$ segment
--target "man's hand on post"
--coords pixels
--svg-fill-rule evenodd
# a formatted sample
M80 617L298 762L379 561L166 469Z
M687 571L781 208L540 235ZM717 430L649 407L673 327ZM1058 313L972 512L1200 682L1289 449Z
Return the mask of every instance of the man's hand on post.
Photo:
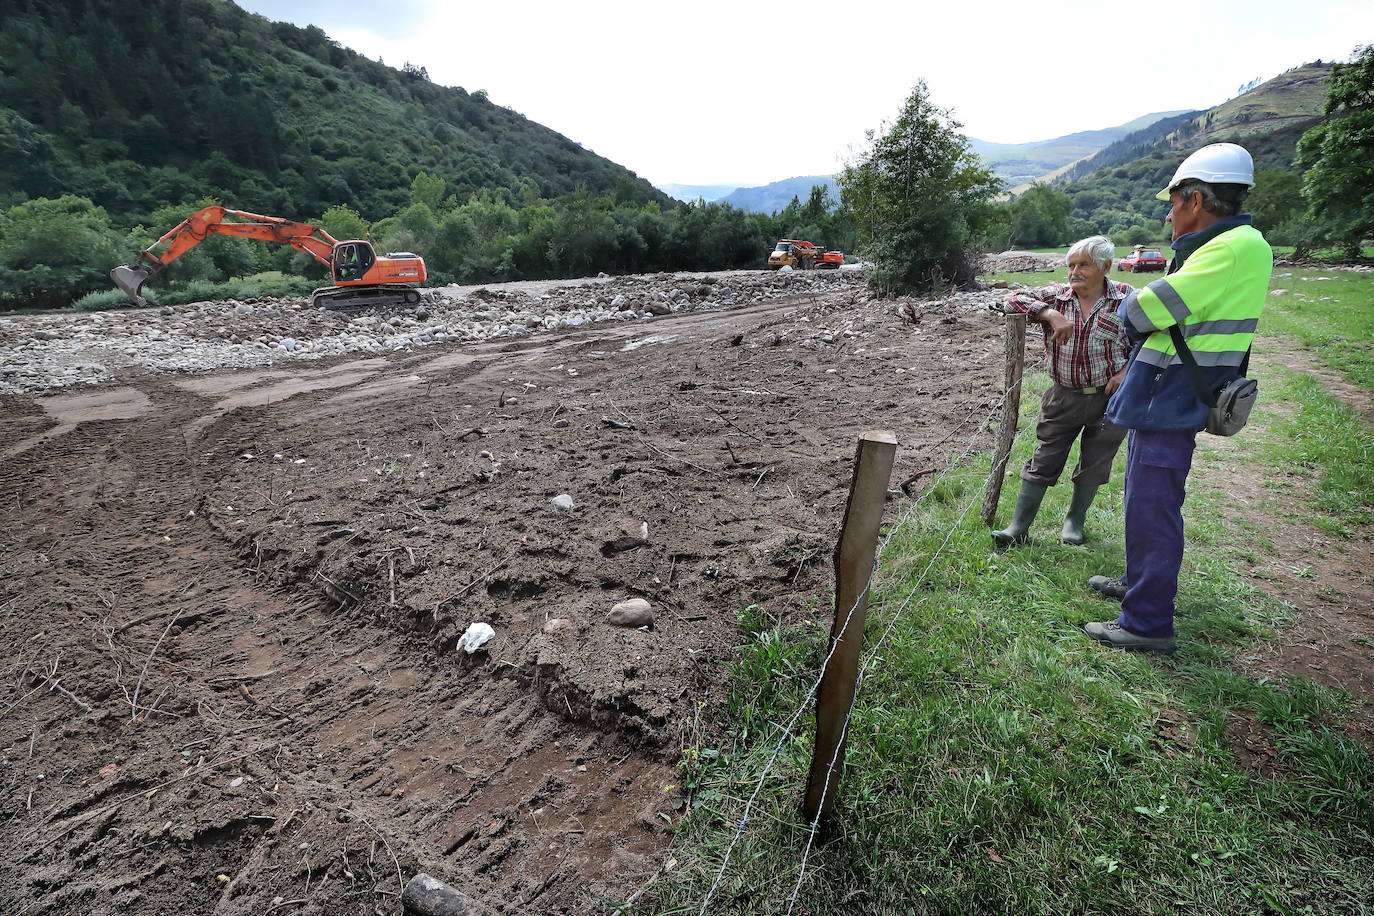
M1057 310L1051 308L1043 311L1040 316L1041 320L1047 325L1049 341L1059 345L1066 344L1073 336L1073 324L1067 317Z

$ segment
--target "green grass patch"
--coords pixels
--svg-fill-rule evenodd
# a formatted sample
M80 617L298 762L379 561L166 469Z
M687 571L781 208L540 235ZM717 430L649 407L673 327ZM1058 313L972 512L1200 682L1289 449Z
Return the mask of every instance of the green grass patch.
M1374 274L1348 271L1296 270L1279 270L1271 280L1271 293L1262 316L1258 347L1263 350L1263 337L1279 335L1293 338L1315 353L1323 364L1344 374L1358 385L1374 392L1374 298ZM1286 290L1284 294L1274 295L1272 290Z
M1314 477L1312 507L1324 517L1314 517L1313 523L1332 534L1349 538L1357 526L1374 524L1374 433L1356 412L1328 393L1318 378L1303 373L1281 370L1265 379L1264 396L1295 408L1281 416L1274 416L1264 424L1267 433L1261 441L1260 459L1271 468L1285 473Z
M1120 573L1122 550L1120 467L1089 515L1089 545L1069 549L1056 540L1070 487L1052 489L1027 547L998 552L976 516L987 459L942 479L888 549L876 582L866 637L866 666L851 726L835 836L811 849L804 873L798 863L809 837L797 808L809 761L813 717L806 703L829 627L830 610L819 605L812 620L783 628L749 612L729 700L724 744L688 747L682 768L683 809L673 856L679 863L632 911L696 914L721 867L749 798L761 783L756 803L707 913L1364 913L1374 898L1374 761L1339 729L1349 698L1302 681L1278 683L1247 679L1234 671L1231 658L1288 618L1289 609L1258 592L1232 568L1238 556L1215 494L1193 492L1186 509L1188 543L1179 599L1179 653L1162 659L1098 647L1078 631L1082 622L1115 618L1117 606L1083 587L1088 575ZM1257 775L1230 750L1227 727L1258 734L1274 777ZM1032 423L1043 376L1028 378L1024 423ZM1009 514L1017 483L1013 477L1003 495L1000 519ZM1032 443L1023 435L1011 466L1026 460ZM808 708L790 734L785 726L801 708Z

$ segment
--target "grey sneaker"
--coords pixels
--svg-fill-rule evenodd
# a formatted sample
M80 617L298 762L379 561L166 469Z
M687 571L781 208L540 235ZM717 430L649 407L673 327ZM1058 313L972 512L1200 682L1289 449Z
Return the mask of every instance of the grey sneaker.
M1126 593L1127 587L1120 578L1111 578L1100 575L1094 575L1087 580L1088 587L1106 597L1119 601L1123 600Z
M1176 646L1174 637L1147 637L1134 634L1120 626L1115 620L1107 622L1092 622L1084 624L1082 629L1091 638L1106 645L1122 649L1153 652L1169 654L1175 652Z

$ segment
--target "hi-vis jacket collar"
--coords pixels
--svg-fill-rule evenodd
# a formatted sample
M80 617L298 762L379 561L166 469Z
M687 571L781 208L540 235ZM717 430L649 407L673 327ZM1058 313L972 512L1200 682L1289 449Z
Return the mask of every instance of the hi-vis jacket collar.
M1176 254L1175 263L1171 269L1176 270L1186 261L1187 257L1207 242L1224 232L1242 225L1253 225L1253 218L1251 214L1241 214L1223 218L1205 229L1183 235L1169 243Z

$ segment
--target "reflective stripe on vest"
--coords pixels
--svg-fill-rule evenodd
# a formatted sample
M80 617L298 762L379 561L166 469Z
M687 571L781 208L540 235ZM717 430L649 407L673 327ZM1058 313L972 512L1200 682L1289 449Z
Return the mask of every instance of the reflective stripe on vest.
M1135 358L1146 364L1165 367L1179 362L1167 328L1178 323L1199 365L1239 367L1250 347L1267 296L1273 254L1260 233L1251 226L1240 226L1222 233L1199 247L1178 271L1132 292L1125 300L1126 315L1138 331L1157 329L1145 342Z

